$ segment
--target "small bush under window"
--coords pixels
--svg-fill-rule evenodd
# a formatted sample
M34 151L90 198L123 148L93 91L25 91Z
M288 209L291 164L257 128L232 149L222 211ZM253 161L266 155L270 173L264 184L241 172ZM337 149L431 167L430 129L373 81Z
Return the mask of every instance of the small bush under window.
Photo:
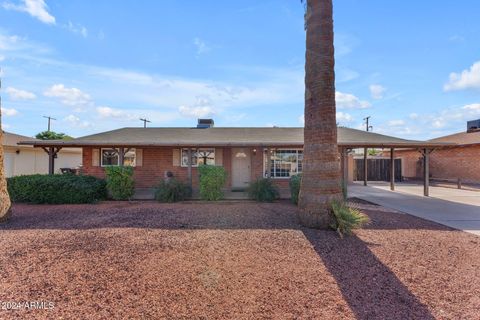
M162 180L156 189L155 198L157 201L170 203L175 202L182 201L190 197L191 197L191 188L186 184L182 182L172 178L169 180Z
M121 167L114 166L110 167L106 167L105 169L107 185L107 189L109 193L114 200L130 200L133 195L135 191L134 186L133 171L133 167Z
M226 183L227 175L226 171L223 167L217 166L206 165L202 165L198 167L200 184L200 196L203 200L214 201L219 200L223 198L223 193L222 189Z
M248 189L249 198L260 202L272 202L279 198L279 192L277 187L273 183L272 179L264 178L261 178L252 183L251 183Z
M105 180L91 176L61 175L43 175L37 174L35 175L27 175L12 177L7 179L8 191L13 202L41 204L73 204L92 203L106 198L106 185Z
M299 174L300 175L295 175L290 178L289 184L291 196L291 200L294 204L298 204L299 196L301 181L301 175Z

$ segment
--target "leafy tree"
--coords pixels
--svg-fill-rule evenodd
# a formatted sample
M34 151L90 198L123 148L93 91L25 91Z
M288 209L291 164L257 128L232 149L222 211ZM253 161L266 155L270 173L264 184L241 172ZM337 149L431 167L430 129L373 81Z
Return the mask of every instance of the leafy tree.
M39 133L35 136L37 139L44 140L70 140L74 139L72 137L67 135L64 133L58 133L51 131L44 131Z
M327 229L333 219L331 202L342 199L340 168L340 160L337 142L334 60L333 4L331 0L306 0L305 26L306 28L305 105L304 152L303 170L299 197L300 221L307 227Z

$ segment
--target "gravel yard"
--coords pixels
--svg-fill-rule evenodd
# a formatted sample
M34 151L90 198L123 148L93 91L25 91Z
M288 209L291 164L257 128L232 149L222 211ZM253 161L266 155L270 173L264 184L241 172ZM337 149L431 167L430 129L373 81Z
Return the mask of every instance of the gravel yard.
M93 205L48 206L44 205L14 205L11 222L0 226L0 285L1 319L50 318L106 319L125 318L252 319L260 318L377 319L480 319L480 237L472 235L380 207L358 201L353 203L371 217L373 223L342 241L335 232L303 229L296 220L296 208L287 202L260 204L248 202L160 204L152 202L121 203L109 202ZM26 301L40 301L54 308L36 309L19 305Z

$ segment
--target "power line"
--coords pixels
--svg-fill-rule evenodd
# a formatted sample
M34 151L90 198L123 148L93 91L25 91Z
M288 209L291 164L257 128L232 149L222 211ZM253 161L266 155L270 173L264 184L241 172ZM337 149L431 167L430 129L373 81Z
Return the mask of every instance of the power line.
M371 131L373 130L373 126L370 126L369 124L369 120L371 117L372 116L368 116L362 120L366 121L365 122L366 126L366 131L369 132L367 131Z

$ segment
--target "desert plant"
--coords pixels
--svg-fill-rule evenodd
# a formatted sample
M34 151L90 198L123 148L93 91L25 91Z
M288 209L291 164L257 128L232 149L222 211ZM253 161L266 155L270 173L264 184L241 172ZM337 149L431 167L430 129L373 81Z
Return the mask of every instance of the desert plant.
M71 204L92 203L106 198L106 184L104 180L91 176L61 175L43 175L38 174L34 175L25 175L12 177L7 179L8 191L13 202L17 202L43 204Z
M107 189L111 197L115 200L129 200L133 196L135 191L134 189L133 168L131 167L115 166L105 167L107 185Z
M249 197L254 200L261 202L272 202L279 198L279 192L277 187L273 183L272 179L266 178L260 178L249 185L248 191Z
M168 180L162 180L157 187L155 195L155 199L160 202L169 202L167 203L182 201L191 196L191 188L186 184L173 178Z
M297 174L299 175L293 175L290 179L289 184L291 196L291 200L294 204L298 204L298 199L300 190L301 178L301 174Z
M223 193L222 189L226 182L227 174L224 168L219 166L207 165L202 165L198 167L199 175L200 192L200 196L203 200L214 201L219 200L223 198Z
M331 201L331 207L332 211L334 220L330 227L337 231L340 237L351 234L353 229L362 227L371 220L365 215L358 210L350 207L344 202L338 201Z

